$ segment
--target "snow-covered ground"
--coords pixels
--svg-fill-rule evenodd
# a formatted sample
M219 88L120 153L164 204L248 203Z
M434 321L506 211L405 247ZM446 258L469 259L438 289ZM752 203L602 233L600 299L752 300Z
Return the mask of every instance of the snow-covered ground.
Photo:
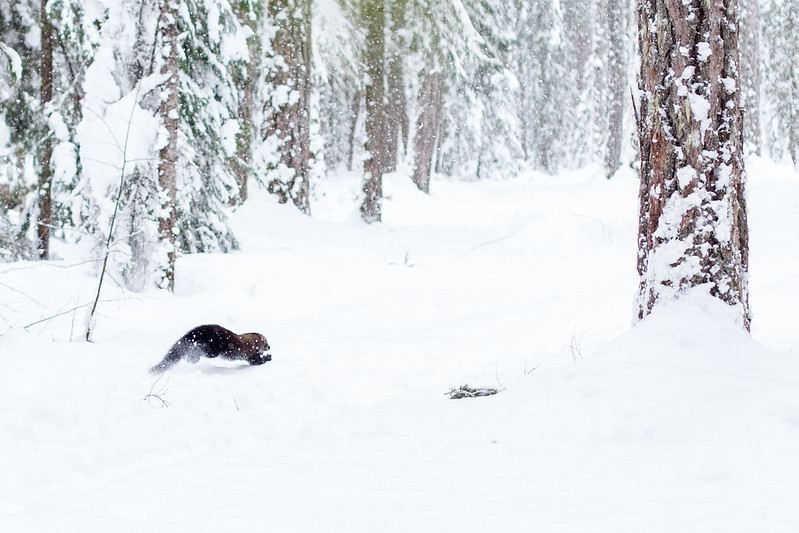
M435 181L430 197L417 192L406 177L387 177L383 224L369 227L357 220L358 176L344 175L318 188L312 219L259 193L233 217L242 250L231 255L189 255L178 260L177 292L127 293L107 283L92 344L81 341L85 309L69 311L92 300L97 275L78 250L60 250L57 262L0 264L0 532L20 532L530 532L788 532L799 531L799 236L799 175L755 159L749 163L752 338L738 329L726 306L697 297L667 306L631 330L636 275L637 181L629 170L607 182L592 170L557 176L530 175L499 182ZM159 380L146 372L186 330L203 323L219 323L237 332L258 331L268 336L274 361L258 368L211 360L177 365ZM492 397L450 400L446 391L464 384L501 389Z

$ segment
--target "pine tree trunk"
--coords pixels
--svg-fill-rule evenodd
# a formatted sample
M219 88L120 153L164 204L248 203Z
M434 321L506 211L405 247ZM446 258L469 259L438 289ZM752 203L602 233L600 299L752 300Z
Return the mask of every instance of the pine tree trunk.
M441 112L443 97L443 82L441 72L432 66L422 74L423 81L419 96L419 105L420 109L414 141L415 155L415 167L412 179L418 188L425 193L429 192L429 187L433 158L437 144L437 136L440 130Z
M267 128L267 135L276 135L280 143L279 148L281 163L291 171L291 177L287 180L283 177L272 179L269 184L269 190L284 202L290 198L303 213L310 214L310 168L312 155L310 149L310 129L311 65L311 0L270 0L269 5L270 15L277 29L272 44L275 54L282 59L283 65L275 69L269 81L275 87L287 87L292 95L288 102L279 102Z
M359 90L355 89L348 95L349 105L348 109L349 113L348 115L349 121L348 127L347 152L347 169L352 172L353 168L354 161L356 141L356 132L358 125L358 119L360 114L362 95Z
M51 162L53 150L53 143L47 120L48 114L47 109L53 93L53 29L46 10L47 0L42 0L40 13L41 45L41 59L40 63L41 85L40 98L44 114L40 168L38 187L38 204L39 212L37 229L38 237L38 252L40 259L45 260L49 258L49 250L50 230L52 219L52 175Z
M385 99L384 33L385 23L384 0L365 0L363 6L363 17L367 28L365 57L366 81L365 87L366 109L366 146L367 158L364 164L363 200L361 210L363 220L368 223L380 222L381 218L382 179L385 167L386 138Z
M639 244L638 265L640 279L638 318L646 316L656 303L676 298L687 291L702 290L741 310L742 324L748 329L750 320L747 283L748 257L748 232L744 194L743 119L739 101L740 96L737 21L737 0L709 4L701 0L640 0L638 5L639 47L641 55L640 89L641 95L639 134L641 144Z
M167 251L164 269L164 281L168 290L174 291L175 278L176 238L175 231L176 219L177 169L178 154L177 149L179 118L179 99L178 0L163 0L161 4L161 25L159 29L162 45L166 55L163 59L161 74L166 76L162 92L162 102L160 108L160 116L167 133L167 143L159 154L159 186L162 196L162 213L159 218L159 227L160 239Z
M238 192L232 200L233 205L239 205L245 202L248 196L248 183L252 168L252 148L254 137L255 86L260 57L260 41L256 35L252 35L247 39L248 61L246 67L246 76L237 82L240 92L240 98L237 113L239 128L236 138L236 163L233 167L238 187ZM234 10L242 26L250 28L255 33L256 29L254 21L250 19L250 10L247 4L235 4Z
M626 64L624 50L624 30L623 23L624 19L623 6L628 5L618 0L607 0L607 12L609 45L608 56L608 119L607 142L605 154L605 174L608 179L619 169L621 154L622 123L625 98L624 93Z
M405 23L406 0L394 0L391 7L391 28L390 51L387 63L388 105L386 116L386 171L391 172L396 170L399 153L407 147L409 132L409 122L405 89L403 61L403 54L405 50L405 44L402 36Z

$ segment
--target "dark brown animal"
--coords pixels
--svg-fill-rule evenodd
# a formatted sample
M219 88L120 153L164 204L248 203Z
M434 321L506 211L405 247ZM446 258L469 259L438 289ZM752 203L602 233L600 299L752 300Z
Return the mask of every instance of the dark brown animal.
M248 362L252 365L260 365L271 360L271 355L263 353L270 349L266 339L263 335L256 333L249 333L238 335L229 330L218 325L203 325L190 330L175 343L167 353L161 362L151 368L150 372L154 374L160 374L183 359L195 364L202 357L214 358L218 356L230 360L243 360Z

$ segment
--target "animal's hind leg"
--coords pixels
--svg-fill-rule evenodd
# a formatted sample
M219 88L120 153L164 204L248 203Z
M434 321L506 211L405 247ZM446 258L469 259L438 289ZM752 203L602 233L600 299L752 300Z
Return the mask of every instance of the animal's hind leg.
M202 355L201 350L196 347L191 347L186 353L184 357L188 362L192 364L196 364L200 359Z

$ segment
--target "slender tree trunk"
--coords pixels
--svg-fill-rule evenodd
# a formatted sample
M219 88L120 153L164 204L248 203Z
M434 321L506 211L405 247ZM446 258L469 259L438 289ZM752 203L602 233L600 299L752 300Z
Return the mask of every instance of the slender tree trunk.
M257 35L251 35L247 40L248 58L245 78L237 81L240 91L240 99L237 114L239 125L239 131L236 137L237 146L236 155L237 162L233 167L238 187L238 193L230 202L234 204L243 204L248 198L248 183L252 170L252 147L254 138L255 84L260 57L260 47ZM255 24L250 18L250 11L246 5L236 4L235 9L240 23L256 32Z
M638 15L641 62L640 84L641 96L639 135L641 144L639 249L638 266L640 281L638 318L646 316L656 303L676 298L688 291L705 291L741 311L743 325L748 329L750 321L747 282L748 258L748 234L744 190L745 174L742 154L743 120L740 104L737 16L737 0L709 3L699 0L639 0Z
M742 92L742 106L744 110L744 138L745 146L753 153L760 155L762 150L760 116L760 88L761 84L759 35L760 31L760 9L758 0L740 0L741 12L739 34L740 60L741 64L740 73Z
M358 124L358 119L360 114L362 94L359 90L353 88L352 93L348 95L349 101L349 115L348 134L347 169L351 172L353 169L356 140L356 131Z
M159 186L162 196L162 212L159 218L159 227L160 239L167 249L166 265L164 267L164 280L168 289L174 292L176 249L176 215L177 169L178 154L177 149L179 118L179 59L178 0L162 0L161 32L161 42L166 55L160 72L167 77L163 87L160 116L168 135L166 144L159 154Z
M47 0L42 0L40 13L41 45L41 60L40 64L41 80L41 87L40 98L44 114L41 156L41 166L38 184L38 201L39 213L37 230L38 236L38 252L40 259L45 260L49 258L49 251L50 229L52 221L52 175L51 162L53 150L52 136L48 124L48 104L52 100L53 86L53 29L46 10Z
M414 141L415 155L415 167L412 179L418 188L425 193L429 192L429 185L433 160L437 144L437 137L440 129L441 115L441 110L443 99L443 82L441 72L432 65L422 75L423 80L419 96L420 113L419 113Z
M405 48L403 29L405 25L405 18L406 0L394 0L391 7L391 29L390 50L387 62L387 74L388 96L386 119L386 172L396 171L398 157L407 147L409 132L409 122L405 86L403 62L403 55Z
M386 160L386 145L384 39L385 18L384 0L365 0L363 6L363 16L367 28L365 58L366 76L367 80L365 89L366 105L366 146L367 158L364 164L363 200L361 210L363 220L368 223L380 222L381 218L382 179Z
M799 169L799 69L796 64L796 58L794 57L790 64L788 80L789 87L789 111L787 119L788 121L788 143L789 151L795 169ZM799 39L795 33L798 29L795 20L796 14L792 13L789 17L787 23L793 43L793 54L797 53L799 49L798 43Z
M619 169L621 154L622 124L625 97L624 93L626 65L624 50L624 8L627 4L619 0L607 0L607 15L609 43L608 58L608 120L607 143L605 155L605 172L608 179Z

